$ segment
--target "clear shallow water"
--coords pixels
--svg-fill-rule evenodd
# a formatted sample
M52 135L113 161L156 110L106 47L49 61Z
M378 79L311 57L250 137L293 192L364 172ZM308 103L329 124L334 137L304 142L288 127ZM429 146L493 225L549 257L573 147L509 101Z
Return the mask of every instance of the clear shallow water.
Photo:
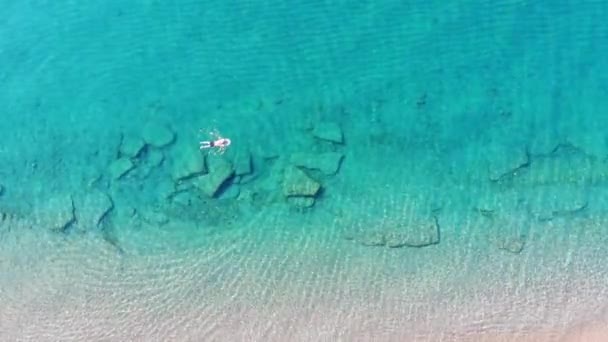
M520 341L601 340L606 319L606 210L608 167L605 63L607 6L601 2L560 2L549 6L520 1L466 2L309 3L294 5L283 2L211 3L120 2L84 6L63 2L31 5L21 2L5 3L0 48L2 91L0 170L2 222L0 226L0 333L5 341L84 340L237 340ZM336 175L303 168L306 175L323 186L312 208L298 209L283 193L294 163L322 164L329 151L343 156ZM175 180L205 160L212 175L219 160L228 160L236 168L243 155L252 157L252 172L228 180L215 198L209 198L192 180ZM198 154L199 129L216 128L233 141L223 156ZM341 144L320 139L327 123L333 123L344 136ZM133 168L118 178L119 167Z

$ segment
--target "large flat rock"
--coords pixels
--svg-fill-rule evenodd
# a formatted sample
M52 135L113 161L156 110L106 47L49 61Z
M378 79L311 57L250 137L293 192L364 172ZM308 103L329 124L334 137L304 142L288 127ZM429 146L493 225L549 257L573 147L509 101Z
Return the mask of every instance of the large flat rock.
M180 180L193 177L207 172L205 160L205 156L201 153L199 149L194 146L189 146L185 145L178 148L174 154L171 173L173 180L177 181Z
M251 174L253 171L251 154L249 151L239 150L233 158L235 173L238 176Z
M148 122L144 127L142 133L142 137L145 142L150 145L157 148L161 148L170 144L175 140L175 133L167 126L163 124L156 122Z
M529 167L515 179L516 184L524 186L559 185L565 184L588 185L594 185L605 184L608 180L608 162L604 159L597 159L576 151L563 151L549 157L538 157L533 159Z
M70 194L58 194L38 206L35 211L35 224L44 226L54 231L63 231L75 221L75 209L73 199Z
M283 195L287 197L294 196L309 196L314 197L319 191L321 187L321 184L310 177L302 170L293 166L288 166L284 169L282 187Z
M573 185L565 185L541 186L530 189L524 192L524 199L530 215L534 218L540 220L549 220L561 216L574 214L581 211L587 207L589 200L587 188Z
M540 131L538 134L534 135L530 141L528 146L530 154L534 156L545 155L550 155L557 147L565 141L558 134L551 131L545 132Z
M422 218L407 220L395 227L388 229L385 233L386 243L387 247L395 248L407 246L410 247L423 247L439 243L439 226L435 218L430 218L422 219Z
M107 193L97 190L93 190L86 193L77 203L75 214L76 220L80 229L87 230L96 228L107 214L113 209L114 205L113 201Z
M116 180L120 179L135 167L134 163L130 159L125 157L122 157L116 160L115 160L110 164L109 168L109 172L111 179Z
M145 147L145 143L142 138L130 135L123 135L120 143L119 152L121 156L129 158L134 158L138 156Z
M390 248L409 247L424 247L440 243L440 228L437 218L430 216L416 216L397 221L383 220L374 223L366 221L366 223L356 222L354 227L347 227L344 237L350 240L354 240L365 246L385 246Z
M529 164L530 161L525 146L518 146L506 144L493 144L484 149L484 154L488 165L489 179L493 181L499 181L502 177L512 175L519 169Z
M204 194L209 197L215 197L223 184L234 175L234 169L231 163L222 157L214 157L208 159L208 173L197 177L194 181L194 185Z
M337 173L340 167L341 162L344 157L343 153L333 152L327 152L325 153L295 153L290 156L290 161L293 165L312 170L318 170L327 175L333 175Z
M342 130L338 124L334 122L318 122L314 127L312 133L315 138L336 143L340 144L343 143L343 134Z
M578 130L572 129L565 140L574 146L581 149L587 154L595 157L599 159L605 159L608 155L608 143L607 145L608 135L605 131L605 127L600 126L588 129L580 129Z

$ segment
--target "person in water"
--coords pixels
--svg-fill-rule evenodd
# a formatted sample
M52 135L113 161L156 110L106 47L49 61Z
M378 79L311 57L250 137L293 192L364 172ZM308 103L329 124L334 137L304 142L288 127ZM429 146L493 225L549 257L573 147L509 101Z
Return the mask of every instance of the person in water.
M230 139L222 137L217 130L214 130L208 134L212 137L212 140L206 141L200 141L200 150L207 149L214 149L220 154L224 153L227 148L231 143Z

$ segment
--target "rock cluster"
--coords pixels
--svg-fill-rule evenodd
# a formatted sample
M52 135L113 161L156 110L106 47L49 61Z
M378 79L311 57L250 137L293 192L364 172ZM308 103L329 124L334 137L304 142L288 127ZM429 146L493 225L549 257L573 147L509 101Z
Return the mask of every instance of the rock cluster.
M330 178L338 176L343 160L344 135L338 123L321 122L302 133L306 143L302 144L298 141L285 150L269 148L259 153L248 150L235 139L232 146L222 155L199 150L197 141L177 134L170 126L156 122L150 122L144 126L140 132L122 132L112 157L106 165L105 170L92 172L83 179L85 186L79 191L56 195L36 207L35 222L54 231L66 233L86 232L97 229L101 232L109 231L118 224L126 224L130 226L173 227L186 222L195 225L225 224L241 211L247 211L271 204L277 204L300 209L313 207L322 195ZM118 246L119 238L103 235L113 245ZM0 196L4 189L0 184Z
M344 137L343 132L337 123L329 122L321 122L309 131L309 137L325 150L317 153L306 150L293 152L284 156L278 151L265 149L254 157L249 151L236 149L225 156L208 155L204 162L198 158L202 156L198 151L190 151L186 148L181 148L180 155L173 164L174 168L173 173L174 179L188 182L203 195L208 198L237 199L254 205L278 201L282 198L290 205L299 208L308 208L313 206L323 190L323 182L325 178L335 176L339 171L344 155L339 150L343 147Z
M288 203L299 208L305 208L312 207L323 187L322 182L322 178L337 175L344 156L341 152L333 151L315 153L313 152L303 151L301 152L295 152L290 155L283 171L283 178L281 182L282 192ZM333 122L320 122L314 126L311 133L313 138L321 144L330 144L331 148L341 147L343 143L343 133L339 125Z

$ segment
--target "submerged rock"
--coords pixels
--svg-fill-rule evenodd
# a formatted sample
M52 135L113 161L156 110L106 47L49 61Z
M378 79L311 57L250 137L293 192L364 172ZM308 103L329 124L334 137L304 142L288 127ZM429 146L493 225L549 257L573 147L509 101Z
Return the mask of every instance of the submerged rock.
M319 139L337 143L343 143L343 133L340 127L337 123L333 122L321 122L316 124L312 132L313 136Z
M584 186L582 185L603 184L608 180L608 162L605 160L598 160L586 155L579 150L575 150L569 147L560 147L551 157L539 157L535 158L526 171L519 176L516 180L517 184L528 187L554 185L554 186L569 185Z
M534 135L529 143L528 147L530 154L534 156L545 155L549 155L557 149L564 141L556 133L550 132L542 132L545 134L538 134Z
M222 192L219 196L220 199L225 200L237 199L239 197L240 191L240 186L237 184L232 184L225 190L227 191Z
M303 171L297 167L293 166L287 166L283 173L282 188L282 192L289 204L298 208L307 208L312 207L315 203L315 198L321 188L321 184L309 176Z
M164 154L160 151L156 150L153 150L146 154L146 157L144 161L146 165L150 167L150 168L154 168L158 167L164 162L165 158Z
M233 160L234 160L234 164L235 174L238 176L251 174L253 170L252 165L251 154L247 151L238 151L236 155Z
M293 165L302 167L313 170L318 170L327 175L333 175L337 173L340 167L341 162L344 156L342 153L334 152L327 152L318 154L312 153L295 153L290 156L290 161Z
M143 140L150 145L157 148L161 148L170 144L174 141L175 137L175 133L171 129L166 126L156 122L150 122L144 126L143 130L142 135Z
M208 173L197 177L194 181L194 185L206 195L212 197L216 196L223 184L234 175L234 170L231 163L223 158L210 158L208 161Z
M495 238L494 242L498 248L514 254L518 254L522 252L524 248L526 240L526 236L500 236Z
M75 209L72 196L68 194L58 195L50 199L36 210L36 223L47 226L54 231L63 231L75 221Z
M109 169L111 179L117 180L123 177L127 173L135 167L135 166L129 158L123 157L116 160L111 163Z
M579 148L589 155L593 156L599 159L604 159L608 154L608 145L606 141L607 137L604 127L597 127L593 129L573 129L570 131L566 140L576 147Z
M522 253L528 239L531 222L528 214L521 210L511 212L505 211L485 219L488 223L484 224L484 231L488 236L489 242L499 249L516 254Z
M302 208L309 208L313 206L315 202L315 198L310 196L293 196L287 198L287 202L291 205L295 207Z
M386 241L386 237L384 233L380 231L371 231L369 232L363 233L359 235L355 238L358 242L365 246L385 246L387 242Z
M436 217L419 217L405 222L396 223L388 222L379 222L380 227L375 228L375 224L366 224L356 223L358 227L353 229L349 229L344 233L344 237L350 240L354 240L365 246L385 246L390 248L409 247L424 247L440 243L440 228Z
M176 184L172 180L167 178L162 180L158 183L156 185L155 193L157 194L158 198L164 199L168 199L175 194L176 190Z
M319 191L322 185L308 176L305 172L294 166L289 166L284 170L282 188L284 196L288 197L293 196L307 196L314 197Z
M488 164L489 178L492 181L499 181L502 177L514 174L519 169L529 164L529 156L524 146L491 145L485 152Z
M439 243L439 226L435 218L424 219L412 220L390 230L385 234L386 244L389 247L394 248L406 246L413 247L423 247Z
M145 146L145 142L141 138L128 135L123 135L119 149L120 155L124 157L133 158L137 157L141 152Z
M533 218L540 220L550 220L556 217L561 216L574 214L581 211L587 207L588 203L588 190L583 187L575 186L567 185L545 186L539 186L525 192L523 196L529 212Z
M171 221L168 216L158 208L144 208L146 209L138 210L138 212L140 215L141 219L147 223L157 226L161 226L165 225Z
M79 227L84 230L96 228L107 214L113 209L114 205L113 201L109 195L101 191L94 190L87 193L81 200L75 212L76 219Z
M136 177L140 179L145 179L158 170L165 160L165 156L161 150L148 150L144 157L139 160L137 167Z
M177 181L180 180L193 177L207 172L205 161L205 157L197 147L184 146L179 149L174 159L171 173L173 180Z
M196 198L195 194L191 191L182 191L174 194L171 198L172 203L176 204L183 207L187 207L191 205L191 204L195 202Z

